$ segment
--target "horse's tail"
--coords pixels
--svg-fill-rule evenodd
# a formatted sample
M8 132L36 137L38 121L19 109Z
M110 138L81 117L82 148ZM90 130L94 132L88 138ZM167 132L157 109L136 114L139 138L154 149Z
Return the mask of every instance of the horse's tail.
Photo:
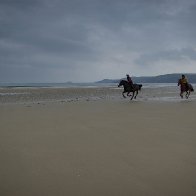
M141 90L142 86L142 84L137 85L139 86L139 90Z
M194 89L192 85L190 84L189 83L189 88L191 92L194 92Z

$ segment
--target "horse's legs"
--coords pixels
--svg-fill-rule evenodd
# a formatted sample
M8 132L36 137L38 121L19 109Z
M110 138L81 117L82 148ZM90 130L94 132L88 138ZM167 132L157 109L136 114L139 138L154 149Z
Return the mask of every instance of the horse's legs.
M186 94L186 98L187 100L190 94L190 91L187 91Z
M128 96L130 97L131 96L130 93L132 92L128 92L127 95Z
M181 91L180 96L183 100L183 92L182 93Z
M133 99L135 92L135 90L132 95L131 100Z
M137 89L136 94L134 98L135 100L138 94L138 90Z
M125 99L127 97L124 95L125 91L123 91L122 94Z

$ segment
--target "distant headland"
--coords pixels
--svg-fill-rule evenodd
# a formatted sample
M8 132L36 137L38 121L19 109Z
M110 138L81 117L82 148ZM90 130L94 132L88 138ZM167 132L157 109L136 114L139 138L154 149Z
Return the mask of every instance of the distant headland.
M196 73L176 73L174 74L169 74L154 76L144 76L138 77L132 76L132 81L133 79L134 83L177 83L178 79L180 78L182 74L185 74L188 79L189 82L192 83L196 83ZM95 82L97 83L116 83L120 82L118 81L124 78L122 78L120 79L104 79L100 81Z

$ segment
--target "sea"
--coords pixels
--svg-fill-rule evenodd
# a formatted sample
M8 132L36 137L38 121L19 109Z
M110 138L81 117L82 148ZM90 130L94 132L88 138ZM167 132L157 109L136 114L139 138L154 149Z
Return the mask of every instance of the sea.
M118 85L118 83L99 83L95 82L89 83L74 83L68 82L70 83L0 83L0 88L89 88L106 87L117 87ZM142 83L143 87L141 88L151 88L168 87L177 86L177 84L175 83ZM196 86L196 84L193 85Z

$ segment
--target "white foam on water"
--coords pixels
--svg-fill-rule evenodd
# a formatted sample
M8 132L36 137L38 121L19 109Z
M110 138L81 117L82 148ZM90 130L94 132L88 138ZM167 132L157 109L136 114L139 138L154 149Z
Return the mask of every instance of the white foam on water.
M31 94L29 93L20 93L13 92L9 93L0 93L0 96L11 96L18 95Z

